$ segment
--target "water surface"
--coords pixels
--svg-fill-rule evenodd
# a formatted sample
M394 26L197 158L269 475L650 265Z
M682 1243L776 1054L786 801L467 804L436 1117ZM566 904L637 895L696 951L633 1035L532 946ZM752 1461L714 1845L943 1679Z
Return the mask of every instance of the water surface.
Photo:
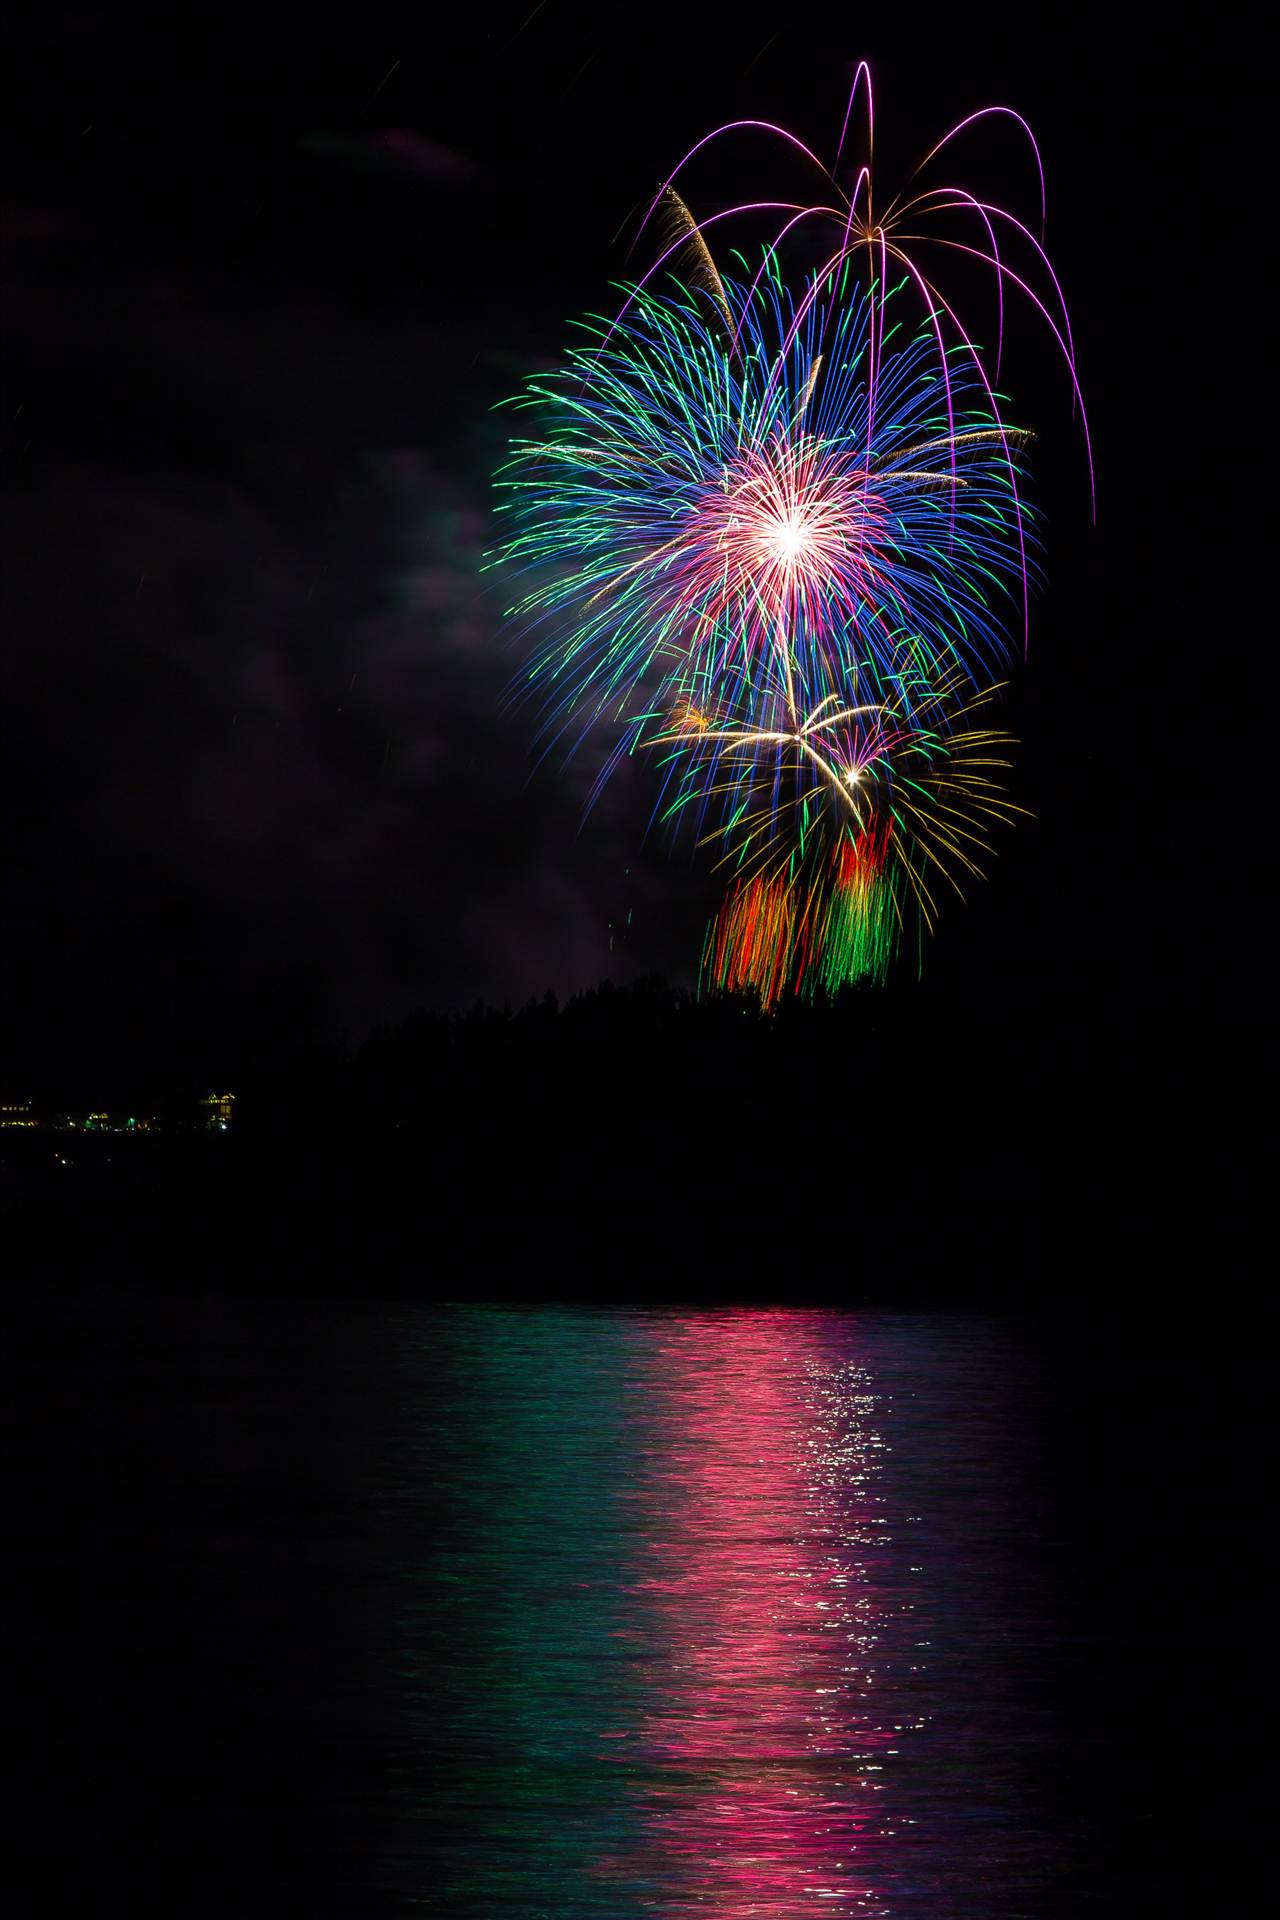
M1075 1693L1083 1661L1071 1542L1057 1529L1043 1351L1033 1337L1001 1320L809 1311L333 1307L99 1296L70 1306L57 1331L67 1405L37 1497L52 1520L35 1573L60 1674L40 1746L51 1792L67 1795L88 1838L83 1881L163 1894L173 1914L225 1911L229 1897L282 1911L425 1912L501 1920L607 1920L700 1913L794 1920L800 1915L995 1920L1102 1910L1089 1830L1092 1748Z

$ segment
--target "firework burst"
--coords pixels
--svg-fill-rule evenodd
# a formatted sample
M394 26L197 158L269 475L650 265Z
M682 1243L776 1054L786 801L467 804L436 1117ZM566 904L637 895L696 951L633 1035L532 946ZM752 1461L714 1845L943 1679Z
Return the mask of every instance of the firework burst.
M919 196L873 226L869 167L864 165L843 208L802 208L740 279L720 272L707 232L742 207L696 222L669 181L658 198L669 233L656 267L623 293L616 318L588 320L559 374L531 381L514 403L521 423L497 482L506 535L498 555L522 585L511 615L528 639L527 685L540 701L539 748L569 758L590 735L607 742L592 797L625 755L647 754L659 775L654 819L714 850L730 888L705 943L704 976L724 988L750 987L770 1006L789 988L827 992L854 978L883 979L908 920L932 927L939 882L978 872L990 825L1016 812L1000 793L1006 737L976 723L1008 661L1010 617L1026 606L1034 538L1025 496L1027 431L1010 423L981 354L905 249L904 221L955 206L956 189ZM843 218L841 244L818 270L789 283L779 249L789 230L806 218ZM989 233L998 289L1011 271L998 252L994 209L969 197Z

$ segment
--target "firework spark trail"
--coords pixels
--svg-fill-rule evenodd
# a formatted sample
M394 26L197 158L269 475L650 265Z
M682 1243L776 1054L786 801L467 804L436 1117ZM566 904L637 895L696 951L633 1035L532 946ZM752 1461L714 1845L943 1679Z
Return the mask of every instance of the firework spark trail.
M511 613L528 638L527 686L542 704L537 746L569 757L592 735L609 741L588 805L623 757L644 751L660 775L654 819L713 847L733 877L704 951L704 978L774 1004L786 990L831 991L850 978L883 979L909 915L931 928L938 880L979 873L989 825L1018 812L1001 795L1005 735L975 723L1009 657L1009 611L1021 601L1025 634L1034 537L1024 496L1027 430L1008 423L979 347L909 248L927 242L978 260L993 271L998 302L996 366L1004 337L1006 283L1026 296L1061 346L1089 448L1066 304L1041 239L991 201L950 186L920 190L873 219L871 87L865 64L858 69L832 174L809 148L769 122L735 121L695 145L659 190L640 227L665 208L662 250L611 319L590 318L558 374L531 380L514 403L527 425L496 478L507 532L498 554L524 589ZM761 200L696 219L673 182L711 141L744 132L782 141L817 169L841 206ZM739 282L716 264L707 233L739 215L785 211L785 224ZM841 243L820 268L789 283L779 248L804 220L838 223ZM846 195L835 178L864 81L867 155ZM976 221L987 247L933 232L907 233L905 223L954 212ZM1020 240L1032 257L1020 274L1005 255ZM980 117L975 114L944 136L922 167Z
M967 667L975 684L1006 658L1000 603L1021 577L1016 541L1026 515L1011 493L1002 436L981 396L953 375L952 410L961 430L947 434L927 341L919 337L879 365L875 430L867 436L869 305L854 289L831 325L818 305L792 349L794 387L763 392L774 341L790 324L781 287L754 303L749 349L736 369L679 288L667 301L645 296L579 395L576 379L591 350L576 351L560 381L534 382L519 403L538 415L539 434L517 440L498 484L516 524L503 552L509 564L533 570L533 586L514 611L547 636L536 648L530 678L552 691L543 725L562 733L577 713L650 709L653 675L681 680L680 692L731 673L739 683L728 704L749 705L798 672L821 696L842 684L868 652L891 674L906 632ZM957 534L953 492L965 495ZM826 329L829 349L819 358L817 335Z

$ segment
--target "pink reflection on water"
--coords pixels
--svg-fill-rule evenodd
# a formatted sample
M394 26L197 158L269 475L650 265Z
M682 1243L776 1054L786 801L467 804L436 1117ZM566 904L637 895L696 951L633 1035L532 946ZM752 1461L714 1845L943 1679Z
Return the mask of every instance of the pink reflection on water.
M893 1719L892 1686L877 1694L877 1648L911 1603L891 1585L886 1517L878 1486L884 1404L859 1358L855 1321L807 1313L745 1311L689 1315L648 1324L649 1415L630 1497L641 1506L641 1566L628 1590L646 1622L641 1653L659 1664L650 1695L659 1703L606 1756L626 1766L646 1837L642 1858L615 1859L605 1868L663 1889L665 1912L709 1909L734 1915L889 1914L871 1871L893 1833L884 1778L909 1728Z

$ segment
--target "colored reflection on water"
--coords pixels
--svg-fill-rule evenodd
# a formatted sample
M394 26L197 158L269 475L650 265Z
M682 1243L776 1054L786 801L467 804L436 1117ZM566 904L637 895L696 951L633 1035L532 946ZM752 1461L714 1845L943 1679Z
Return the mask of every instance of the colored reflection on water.
M632 1789L643 1818L647 1872L682 1905L771 1916L816 1909L887 1914L876 1888L877 1855L895 1832L882 1802L884 1766L901 1748L912 1722L896 1721L885 1643L914 1606L896 1584L879 1465L885 1448L872 1376L858 1358L856 1336L816 1315L762 1312L673 1319L658 1331L649 1363L654 1435L628 1496L642 1512L641 1576L627 1585L651 1641L660 1646L663 1675L633 1736L639 1772Z
M382 1885L441 1912L581 1920L706 1911L745 1916L1009 1916L1089 1910L1070 1869L1075 1837L1046 1791L1058 1726L1050 1687L1056 1639L1032 1542L1037 1520L1033 1440L1010 1415L1025 1363L999 1323L796 1311L600 1312L542 1309L412 1315L401 1389L421 1392L421 1412L402 1450L387 1539L402 1552L430 1494L431 1525L407 1574L396 1630L403 1717L394 1788L403 1817Z
M1095 1742L1137 1738L1126 1667L1118 1658L1102 1695L1087 1690L1074 1583L1089 1533L1070 1513L1077 1375L1028 1330L984 1319L821 1312L424 1308L111 1294L96 1288L55 1305L46 1328L57 1397L29 1454L28 1505L45 1523L27 1567L37 1599L33 1769L50 1806L78 1808L75 1912L119 1885L139 1912L392 1914L417 1909L451 1920L650 1920L704 1912L746 1919L1057 1920L1146 1911L1107 1882L1091 1832L1108 1774ZM1118 1611L1105 1624L1128 1647L1143 1623Z

